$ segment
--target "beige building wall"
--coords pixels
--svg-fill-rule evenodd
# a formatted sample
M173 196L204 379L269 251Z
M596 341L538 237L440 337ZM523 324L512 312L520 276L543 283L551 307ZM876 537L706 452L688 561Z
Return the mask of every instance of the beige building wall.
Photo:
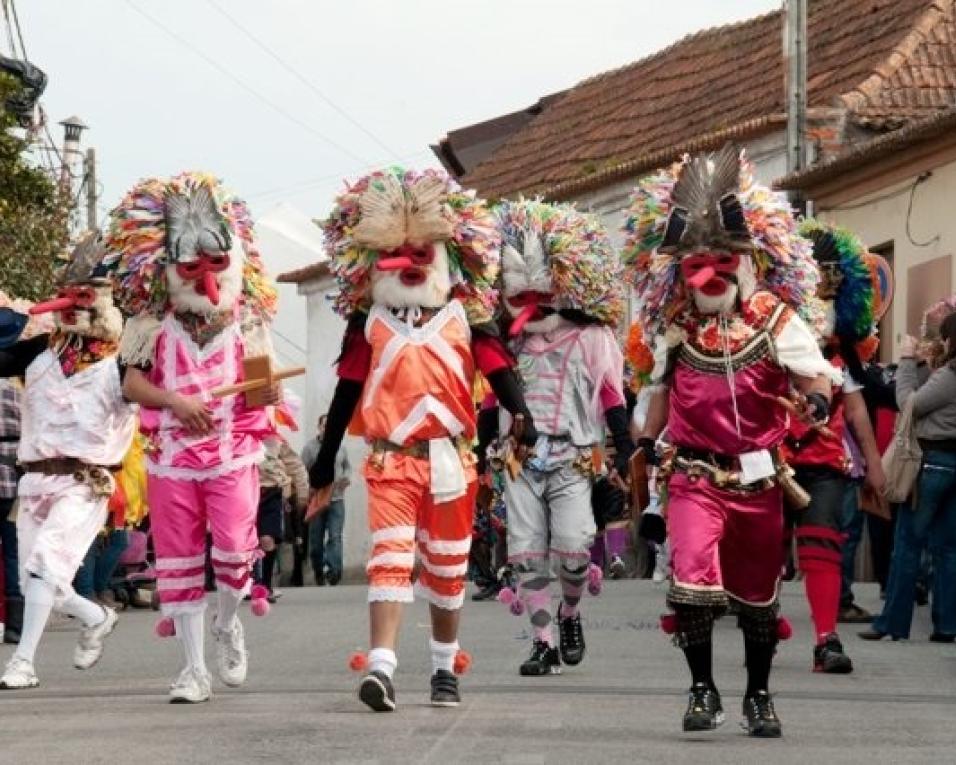
M890 357L896 360L900 341L906 332L915 332L918 328L914 321L930 303L953 293L956 282L956 258L952 257L956 249L956 161L933 168L931 177L916 187L912 202L912 212L908 215L911 193L917 174L862 196L841 198L839 202L819 205L816 212L819 217L845 227L857 233L869 248L892 246L895 281L895 296L892 308L892 336L882 338L884 344L890 342Z

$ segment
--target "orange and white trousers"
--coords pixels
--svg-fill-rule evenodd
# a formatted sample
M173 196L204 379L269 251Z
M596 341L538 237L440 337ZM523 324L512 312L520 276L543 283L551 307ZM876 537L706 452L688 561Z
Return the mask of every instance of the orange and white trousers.
M465 466L467 488L463 496L447 502L436 502L431 491L430 466L428 458L389 452L381 464L370 458L364 468L368 492L368 517L371 540L370 556L366 567L369 585L368 602L412 602L414 591L434 605L447 610L458 610L463 604L477 485L474 466Z

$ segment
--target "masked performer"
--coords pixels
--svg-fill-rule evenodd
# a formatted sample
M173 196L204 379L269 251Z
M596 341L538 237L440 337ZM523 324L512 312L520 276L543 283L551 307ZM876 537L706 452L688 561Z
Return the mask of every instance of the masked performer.
M22 586L25 602L21 640L0 681L0 688L24 688L38 685L33 657L52 608L76 618L82 627L73 662L78 669L90 669L102 655L104 641L118 622L115 612L78 595L71 586L74 576L107 516L107 506L115 484L112 473L118 470L135 432L135 412L123 398L121 369L117 362L118 343L123 329L123 317L113 301L112 287L102 263L104 251L98 235L91 234L79 244L59 276L57 297L30 309L33 314L54 311L55 331L13 344L0 352L0 375L25 377L18 458L24 474L18 485L19 509L17 528Z
M710 730L723 721L722 703L712 676L712 631L714 621L733 598L743 634L748 679L742 708L750 735L778 737L782 730L767 689L778 632L778 586L783 560L783 487L793 488L792 475L778 453L790 425L787 404L792 389L800 392L800 415L818 424L828 417L831 380L838 383L842 377L823 357L811 330L795 311L814 295L818 276L807 241L799 237L786 200L754 182L751 169L730 145L717 154L692 157L640 182L626 227L628 238L625 258L632 263L645 337L662 339L649 344L669 354L661 387L654 395L639 446L648 450L666 422L668 443L662 473L667 479L667 519L673 579L667 602L675 612L664 619L687 658L693 681L683 730Z
M864 260L865 250L859 239L848 231L808 219L801 224L799 232L813 243L813 254L822 275L817 291L821 320L817 329L824 355L845 374L842 385L833 387L827 428L811 428L794 417L784 445L785 458L796 469L796 479L812 499L807 508L793 513L798 557L816 636L813 658L813 671L840 674L852 672L852 665L836 632L842 576L842 516L847 493L857 489L849 477L851 463L845 442L853 437L865 460L867 484L876 492L881 492L885 481L880 457L862 393L863 367L878 347L873 329L873 289L870 270Z
M478 370L484 373L504 407L523 416L525 441L533 444L535 432L508 355L493 324L500 241L491 212L473 193L463 191L443 172L390 169L368 175L346 189L324 226L332 266L341 287L335 307L349 321L338 366L339 379L328 414L325 437L309 478L318 491L310 505L311 516L328 504L333 483L335 455L351 419L373 449L364 469L368 492L368 518L371 535L371 556L368 562L371 650L367 657L369 671L360 684L359 698L377 712L396 709L392 677L397 665L396 644L403 604L413 600L412 577L416 546L421 565L416 588L431 603L432 704L448 707L459 704L459 687L453 669L475 504L476 478L471 443L477 429L472 387Z
M540 435L530 458L520 473L505 475L505 494L508 516L508 553L519 579L519 597L531 620L533 637L530 657L520 666L520 674L533 676L559 673L561 664L578 665L586 650L578 604L589 579L590 547L596 535L591 493L596 479L604 474L603 446L607 427L615 443L617 472L626 477L628 460L633 452L623 391L624 358L613 330L623 315L624 303L620 261L598 219L566 206L533 201L505 202L496 209L503 238L502 267L503 298L525 396ZM554 642L551 613L551 555L557 558L561 598L557 613L560 653ZM507 429L511 419L506 411L501 422Z
M123 387L127 397L141 404L141 429L148 439L148 494L162 611L172 622L185 651L186 665L170 689L171 702L190 703L208 700L211 688L203 651L205 535L208 527L213 539L211 556L218 589L218 612L212 629L217 643L217 671L224 685L241 686L247 674L247 652L237 608L250 589L250 573L257 554L256 514L259 496L258 465L263 455L262 442L274 432L266 408L248 406L244 394L214 398L213 389L243 381L243 357L270 354L267 326L275 310L275 292L265 277L252 234L249 213L244 203L226 192L214 177L188 172L168 180L148 179L136 185L113 212L108 239L124 308L133 317L127 324L119 355L129 367Z

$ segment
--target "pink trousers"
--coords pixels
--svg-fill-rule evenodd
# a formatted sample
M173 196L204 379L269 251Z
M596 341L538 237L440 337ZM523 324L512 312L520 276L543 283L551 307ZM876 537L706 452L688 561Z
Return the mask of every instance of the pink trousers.
M218 477L202 480L187 480L148 475L147 495L157 566L157 583L163 614L172 615L201 609L205 607L204 573L207 529L212 533L212 563L218 587L233 591L240 596L247 594L251 585L251 571L258 549L256 522L259 493L258 466L248 466Z
M694 481L682 473L674 473L668 484L667 521L673 577L672 590L682 591L686 603L698 599L703 602L729 594L739 601L753 605L767 605L775 600L783 563L783 515L781 490L777 487L748 495L716 489L705 477Z

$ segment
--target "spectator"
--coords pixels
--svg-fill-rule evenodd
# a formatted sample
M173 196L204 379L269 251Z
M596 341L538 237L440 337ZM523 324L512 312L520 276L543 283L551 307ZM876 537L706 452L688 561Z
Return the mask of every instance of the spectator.
M4 643L17 643L22 628L23 600L19 585L17 533L15 523L10 517L16 496L18 477L16 466L16 455L20 434L20 394L15 382L0 378L0 545L4 570Z
M342 555L342 533L344 521L344 491L350 483L351 467L344 446L341 446L336 456L332 497L328 508L311 521L309 532L309 548L316 585L323 586L327 583L333 586L340 582L343 568ZM319 418L316 437L307 444L302 453L302 461L308 471L311 467L319 452L324 434L327 417L324 415Z
M921 352L914 337L907 337L902 345L896 385L897 402L901 408L911 399L916 432L923 454L921 468L913 498L897 514L897 528L886 600L882 613L874 620L872 629L860 634L865 639L878 640L888 635L895 639L909 637L920 558L924 546L928 544L933 562L932 601L933 641L951 643L956 639L956 312L950 312L941 323L939 348L942 352L935 370L923 385L919 384L916 355Z
M269 590L269 601L274 603L278 595L273 588L275 565L277 557L277 545L283 540L283 506L294 494L297 512L303 513L309 497L308 475L301 461L284 439L277 437L265 443L265 458L260 467L260 497L257 523L260 545L264 554L255 579Z
M92 544L74 579L74 588L78 594L82 596L114 609L118 606L111 584L112 578L121 557L128 545L128 532L121 523L118 527L108 527Z

